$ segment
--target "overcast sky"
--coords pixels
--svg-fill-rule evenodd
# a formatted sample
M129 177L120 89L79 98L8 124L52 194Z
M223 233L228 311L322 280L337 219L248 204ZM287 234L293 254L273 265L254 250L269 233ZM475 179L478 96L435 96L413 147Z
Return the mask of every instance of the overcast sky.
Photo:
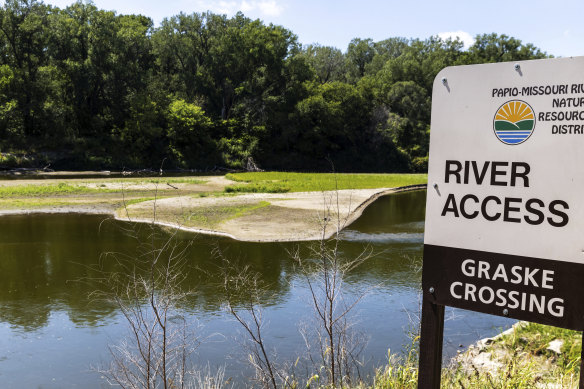
M189 13L209 10L216 13L224 13L230 16L241 9L246 16L285 26L297 34L302 44L317 43L338 47L344 51L353 37L370 38L376 41L395 36L411 38L426 38L432 35L449 36L457 35L469 45L476 34L491 33L506 34L520 39L525 43L532 43L550 54L557 56L575 56L584 55L584 24L581 19L584 14L584 0L547 0L543 1L497 0L482 1L468 0L398 0L188 0L94 0L99 8L126 13L140 13L151 17L157 25L163 18L182 12ZM47 3L63 7L72 4L72 0L44 0Z

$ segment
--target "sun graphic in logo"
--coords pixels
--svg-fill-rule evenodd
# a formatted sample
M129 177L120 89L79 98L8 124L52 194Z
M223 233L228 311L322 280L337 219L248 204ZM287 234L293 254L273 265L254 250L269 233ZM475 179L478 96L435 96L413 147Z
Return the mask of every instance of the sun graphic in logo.
M530 137L534 130L535 126L535 113L529 104L519 100L514 100L504 103L497 111L494 120L494 131L498 139L505 144L516 145L524 142Z

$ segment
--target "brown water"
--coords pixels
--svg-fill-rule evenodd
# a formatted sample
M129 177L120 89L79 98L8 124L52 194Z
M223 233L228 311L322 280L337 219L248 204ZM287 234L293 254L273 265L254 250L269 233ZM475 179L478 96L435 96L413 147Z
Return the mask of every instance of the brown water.
M91 300L88 293L100 288L96 268L107 271L116 271L116 263L101 255L107 251L136 255L149 233L147 226L116 221L100 216L70 215L29 215L0 217L0 388L91 388L108 387L90 367L108 361L108 344L116 344L126 332L125 322L115 306ZM197 291L180 310L188 322L200 324L199 334L210 337L194 354L192 362L198 365L226 366L227 375L242 383L249 372L240 361L241 350L234 338L240 329L222 309L224 298L219 285L221 277L212 249L218 247L236 262L251 265L270 286L273 296L263 303L267 320L265 332L267 346L277 349L280 360L294 360L306 350L297 328L312 317L305 281L298 273L288 252L297 247L305 254L308 243L248 243L213 237L180 233L178 241L193 243L188 250L185 287ZM367 372L386 361L388 348L396 352L410 342L407 333L418 314L420 274L414 270L420 264L422 251L425 190L383 197L367 208L360 219L343 232L342 255L351 258L368 246L377 255L346 276L345 285L347 297L367 294L354 311L357 328L371 339L364 351ZM467 345L513 323L507 319L457 310L448 310L445 332L445 356L454 355L460 344Z

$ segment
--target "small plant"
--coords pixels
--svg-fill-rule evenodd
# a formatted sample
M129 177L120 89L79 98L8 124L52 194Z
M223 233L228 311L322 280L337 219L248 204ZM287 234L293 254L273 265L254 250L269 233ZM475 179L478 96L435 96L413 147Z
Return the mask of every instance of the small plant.
M111 360L109 364L95 368L111 385L117 385L125 389L182 389L197 386L203 388L220 389L227 385L224 381L224 369L219 369L216 373L196 371L189 361L189 356L198 346L200 341L192 327L187 322L179 307L194 292L183 288L183 282L186 277L186 251L193 241L182 242L175 237L180 229L175 229L168 233L164 233L153 223L142 226L148 234L148 239L145 243L140 237L144 235L127 229L140 243L138 254L106 253L103 260L112 260L117 264L118 271L103 274L101 281L104 287L99 291L94 292L93 297L104 300L118 308L128 325L128 336L117 344L109 346ZM152 210L156 221L156 196Z
M243 343L248 355L248 362L254 370L256 382L265 388L277 389L281 383L287 382L288 377L279 370L274 362L275 357L269 353L263 336L264 324L263 310L261 306L262 301L269 301L270 290L262 281L259 274L253 271L247 266L242 268L232 265L217 247L214 254L222 261L223 283L223 289L225 293L225 309L240 325L249 340Z
M144 246L147 250L141 255L136 257L113 253L106 254L106 258L113 260L120 266L121 271L104 275L104 292L95 292L94 297L104 299L118 308L128 324L129 335L118 344L109 346L111 361L108 365L96 368L110 383L126 388L185 388L193 378L189 372L188 357L198 345L198 340L192 332L183 316L179 314L177 307L191 292L181 290L180 286L185 277L182 269L184 265L184 253L187 246L176 242L173 235L158 245L159 240L153 225L151 231L152 243Z

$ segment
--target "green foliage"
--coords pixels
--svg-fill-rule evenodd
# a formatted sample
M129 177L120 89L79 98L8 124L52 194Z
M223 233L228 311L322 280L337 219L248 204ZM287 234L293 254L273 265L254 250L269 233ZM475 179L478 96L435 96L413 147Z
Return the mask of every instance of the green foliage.
M244 168L246 161L256 153L260 137L264 135L266 131L264 126L249 126L234 119L221 121L221 129L224 136L218 141L218 148L221 153L221 158L224 163L231 168L236 169L240 169Z
M442 369L441 388L475 388L528 389L536 387L551 387L576 388L579 375L580 356L582 339L579 332L532 323L517 327L511 334L501 337L492 346L481 352L499 356L500 368L491 371L481 370L469 364L452 364ZM376 372L372 388L417 389L418 373L418 359L416 354L418 338L415 338L412 344L402 357L389 355L388 364ZM549 342L557 339L563 340L562 354L558 355L547 349Z
M228 186L223 190L227 193L283 193L290 192L290 187L284 184L276 182L261 182L257 183L252 183L248 185L232 185Z
M504 347L515 350L519 349L524 352L534 355L542 355L548 358L553 358L557 365L570 371L577 375L579 367L579 359L581 355L582 341L582 333L576 331L533 323L527 323L522 326L518 326L512 334L499 340L499 343ZM562 340L563 344L561 349L562 353L558 355L547 349L550 342L557 339Z
M151 19L140 15L123 15L99 9L91 2L76 2L62 9L34 0L6 0L0 10L0 147L5 151L26 148L29 153L51 153L52 168L89 169L135 167L158 168L164 159L166 168L178 167L204 169L218 167L242 169L251 157L264 169L329 171L331 161L339 171L400 172L425 171L428 149L431 89L434 77L442 68L452 65L543 58L547 55L534 46L505 35L481 34L466 52L459 40L389 38L378 42L368 39L353 38L346 51L316 44L301 47L291 30L247 18L241 12L230 18L208 12L174 15L155 27Z
M535 59L541 59L549 57L548 55L531 44L523 45L521 41L515 38L510 37L506 35L498 35L494 33L488 34L476 35L474 44L469 49L467 63L483 63L502 62Z
M332 81L343 81L345 78L345 57L341 51L335 47L323 46L316 44L304 47L299 55L300 57L304 58L309 65L317 81L322 84Z
M416 349L419 338L415 337L411 346L406 351L403 356L397 355L392 355L391 351L388 351L388 362L386 366L377 370L375 374L373 387L381 389L406 389L410 388L414 389L418 387L418 358Z
M210 155L215 148L211 133L212 129L212 123L200 106L188 103L183 100L175 100L169 105L168 116L168 135L171 149L178 161L187 166L191 163L214 163L214 155Z
M374 43L371 39L366 39L354 38L349 44L346 57L348 73L346 77L354 82L361 78L365 75L365 71L368 64L373 61L376 54Z

